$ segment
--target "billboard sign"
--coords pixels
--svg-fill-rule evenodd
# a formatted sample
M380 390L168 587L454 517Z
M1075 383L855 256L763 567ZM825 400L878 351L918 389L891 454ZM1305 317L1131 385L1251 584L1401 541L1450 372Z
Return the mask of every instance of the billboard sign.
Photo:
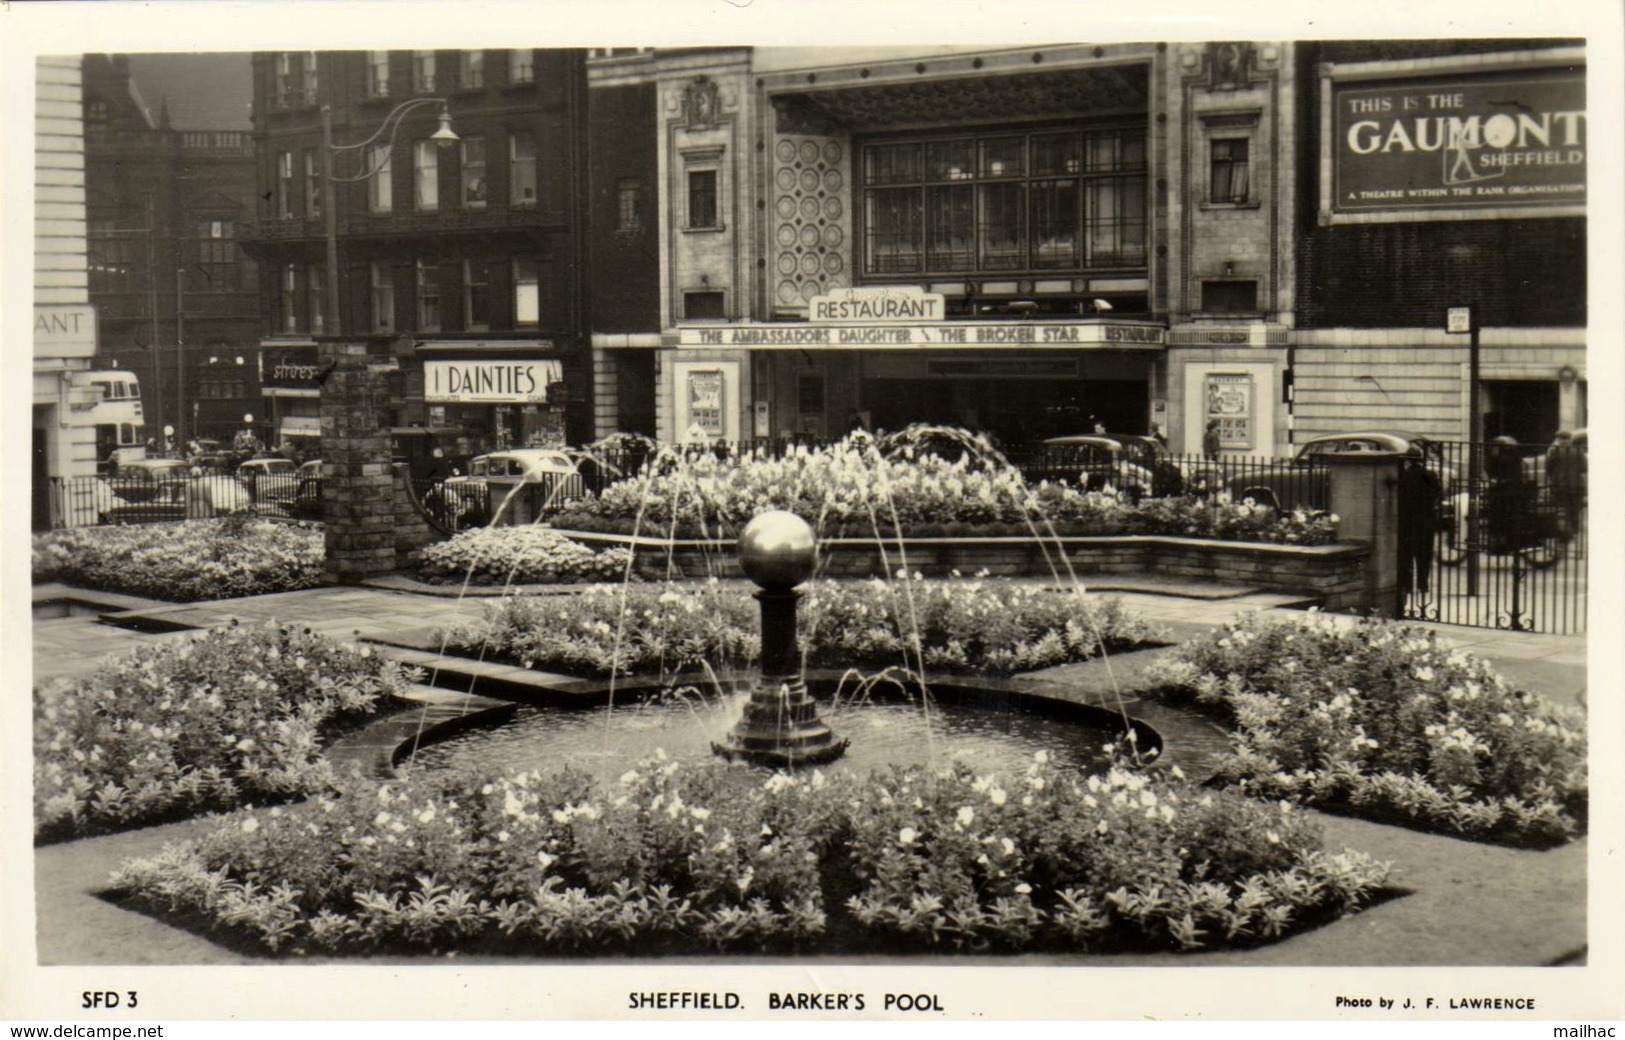
M1387 219L1426 219L1450 212L1462 217L1495 215L1485 210L1567 207L1577 211L1586 201L1587 131L1584 70L1578 67L1471 75L1443 75L1377 82L1365 79L1331 80L1329 93L1330 215L1391 214Z

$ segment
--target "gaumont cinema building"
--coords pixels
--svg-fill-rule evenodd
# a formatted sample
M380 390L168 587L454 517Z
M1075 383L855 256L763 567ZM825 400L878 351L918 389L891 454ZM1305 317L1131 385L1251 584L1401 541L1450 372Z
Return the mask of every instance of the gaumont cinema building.
M1015 48L714 48L595 52L587 62L592 209L591 404L595 432L640 428L670 440L838 434L858 423L884 429L927 420L985 429L1011 448L1102 424L1113 432L1165 431L1175 450L1198 450L1205 424L1217 418L1226 453L1279 454L1311 434L1377 427L1457 439L1469 431L1469 342L1478 338L1484 432L1537 441L1585 424L1586 125L1584 48L1565 39L1077 44Z

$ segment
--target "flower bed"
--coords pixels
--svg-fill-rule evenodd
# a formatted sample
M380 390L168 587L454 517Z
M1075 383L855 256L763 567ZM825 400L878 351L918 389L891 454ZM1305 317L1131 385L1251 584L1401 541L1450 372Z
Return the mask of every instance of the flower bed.
M336 778L322 754L322 740L335 729L372 713L380 697L401 690L404 679L399 669L363 649L337 644L322 636L284 626L247 627L235 623L193 638L149 646L112 660L87 678L57 680L35 690L34 741L35 839L49 841L158 822L210 810L234 808L247 801L287 800L327 788Z
M808 668L923 666L926 670L1004 674L1090 658L1104 645L1112 649L1152 641L1157 633L1113 598L1077 595L1001 580L818 582L808 584L799 612L802 645ZM592 677L639 673L660 674L751 660L759 654L758 607L741 589L712 582L696 584L594 587L575 597L506 598L479 622L457 626L434 637L450 652L502 658L533 667Z
M323 532L313 527L231 517L158 524L67 529L34 536L31 568L34 581L60 581L81 587L180 602L229 598L308 588L321 584L324 559Z
M122 867L113 884L143 906L188 915L279 952L457 951L658 953L764 949L861 952L889 949L1190 949L1266 941L1361 905L1381 884L1387 868L1356 853L1324 854L1314 826L1295 811L1123 770L1088 779L1055 771L1039 758L1025 776L1005 778L911 772L864 778L818 772L767 776L746 767L648 762L602 790L572 773L495 777L443 774L375 788L356 785L297 810L243 813L204 838Z
M1291 798L1311 805L1481 840L1542 846L1565 841L1584 831L1587 793L1584 716L1515 689L1483 662L1439 643L1433 632L1374 619L1345 627L1322 615L1282 620L1253 615L1177 649L1158 671L1170 696L1220 707L1238 726L1233 749L1220 763L1220 778L1260 798Z
M547 528L525 525L473 529L458 534L449 540L423 548L419 566L423 576L432 581L496 585L606 581L622 580L627 574L631 558L630 550L618 547L597 551Z
M822 537L956 536L1155 534L1306 545L1328 544L1335 539L1337 517L1320 511L1300 510L1285 514L1252 503L1190 497L1146 499L1137 504L1110 490L1087 492L1065 484L1027 484L1017 470L993 468L968 455L952 462L931 454L886 458L865 435L855 434L838 444L820 449L797 448L780 458L748 453L722 458L706 453L684 457L672 455L639 476L610 485L599 495L569 506L553 519L553 526L567 530L680 538L733 537L755 514L772 509L790 510L813 524Z

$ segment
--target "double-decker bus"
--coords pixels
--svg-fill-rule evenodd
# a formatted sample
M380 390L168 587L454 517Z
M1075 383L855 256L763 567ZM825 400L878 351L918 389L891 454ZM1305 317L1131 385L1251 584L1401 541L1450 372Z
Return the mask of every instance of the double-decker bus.
M100 399L93 409L91 420L95 429L97 472L104 475L117 469L120 464L146 458L145 440L146 436L139 381L133 372L114 369L87 373L87 383L100 391Z

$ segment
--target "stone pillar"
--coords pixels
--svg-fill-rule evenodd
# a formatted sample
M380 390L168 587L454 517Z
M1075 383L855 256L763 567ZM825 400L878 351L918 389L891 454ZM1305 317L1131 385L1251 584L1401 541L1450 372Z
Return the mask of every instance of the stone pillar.
M1366 560L1365 585L1360 608L1393 617L1397 612L1400 598L1398 566L1398 480L1402 462L1396 456L1374 455L1328 455L1330 470L1330 510L1339 516L1338 537L1339 542L1366 544L1370 550Z
M391 572L396 568L396 489L391 467L391 445L386 410L397 395L391 381L399 376L399 365L386 353L372 353L367 342L325 342L320 345L320 360L327 371L320 402L324 470L322 510L325 522L326 578L338 584L357 584L368 576Z

